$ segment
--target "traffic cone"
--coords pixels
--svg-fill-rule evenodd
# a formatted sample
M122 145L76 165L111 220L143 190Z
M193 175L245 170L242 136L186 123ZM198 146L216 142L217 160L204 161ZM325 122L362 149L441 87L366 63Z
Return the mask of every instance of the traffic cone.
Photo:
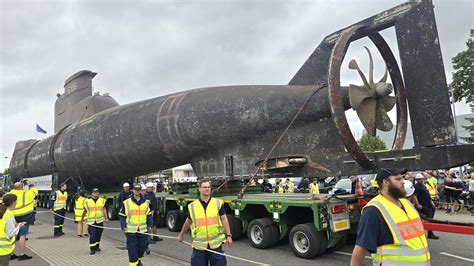
M360 181L360 180L358 177L356 180L355 195L359 196L363 196L364 195Z

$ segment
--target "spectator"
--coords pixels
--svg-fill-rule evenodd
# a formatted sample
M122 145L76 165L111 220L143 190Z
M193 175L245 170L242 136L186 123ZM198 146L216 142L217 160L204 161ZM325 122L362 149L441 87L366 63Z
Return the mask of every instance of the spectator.
M15 247L15 238L19 231L24 225L24 223L20 223L16 225L15 219L13 214L9 211L16 206L17 200L17 196L13 194L7 194L3 199L3 204L0 204L0 226L4 231L0 232L0 234L2 237L0 248L0 265L9 265L9 260L12 258L17 258L18 256L13 254Z
M422 174L418 173L415 177L416 182L415 186L415 190L414 193L418 201L422 208L419 212L420 212L429 218L433 218L435 213L435 206L431 199L430 194L428 190L423 183L423 181L425 178ZM431 239L439 239L439 237L434 234L433 231L428 231L428 235L427 237Z
M454 206L455 202L459 203L459 193L458 195L457 191L462 189L457 188L455 183L454 180L455 175L456 174L452 173L448 176L447 181L447 183L446 181L444 187L446 198L446 200L448 204L448 208L447 213L453 213L454 211Z

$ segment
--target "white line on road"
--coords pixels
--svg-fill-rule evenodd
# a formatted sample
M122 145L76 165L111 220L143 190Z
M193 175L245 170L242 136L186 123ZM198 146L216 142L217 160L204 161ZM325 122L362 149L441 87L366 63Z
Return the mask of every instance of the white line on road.
M474 259L471 259L455 255L449 253L441 252L439 253L442 255L443 255L459 259L464 260L470 262L474 262Z
M352 256L352 254L350 253L338 251L334 251L333 253L335 253L343 255ZM371 259L371 257L367 256L364 257L367 259Z

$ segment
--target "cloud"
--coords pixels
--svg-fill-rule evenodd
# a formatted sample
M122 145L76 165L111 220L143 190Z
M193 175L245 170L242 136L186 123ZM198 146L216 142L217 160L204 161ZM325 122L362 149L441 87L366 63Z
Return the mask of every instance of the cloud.
M24 1L2 0L0 6L0 120L0 156L10 156L17 140L37 137L33 128L37 122L51 133L53 128L53 111L56 92L63 92L63 81L78 70L89 69L99 73L94 80L95 91L109 92L119 103L123 104L193 88L221 85L242 84L286 84L325 36L339 29L403 2L399 1L251 1L54 1ZM446 1L435 1L438 28L445 66L449 79L451 70L450 59L465 48L465 42L472 27L473 3L469 1ZM361 49L363 42L351 48L349 56L356 58L362 67L367 68L366 52ZM343 80L347 82L359 82L357 75L348 71L343 71ZM0 170L7 166L8 160L1 159ZM393 42L393 33L387 32L387 38ZM376 78L384 71L377 68Z

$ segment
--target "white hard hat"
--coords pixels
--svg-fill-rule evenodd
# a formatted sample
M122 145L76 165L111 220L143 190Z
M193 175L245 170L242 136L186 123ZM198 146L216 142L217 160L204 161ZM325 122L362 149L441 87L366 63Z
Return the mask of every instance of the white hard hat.
M143 184L141 184L141 189L144 190L146 189L146 186Z
M413 183L410 181L404 181L404 186L406 193L406 197L408 197L412 195L413 195L413 194L415 190Z
M130 187L129 183L125 182L123 185L123 187Z
M147 188L154 187L154 184L152 182L148 182L147 184L146 182L146 186Z
M415 180L422 179L424 179L424 177L421 173L417 173L415 176Z

